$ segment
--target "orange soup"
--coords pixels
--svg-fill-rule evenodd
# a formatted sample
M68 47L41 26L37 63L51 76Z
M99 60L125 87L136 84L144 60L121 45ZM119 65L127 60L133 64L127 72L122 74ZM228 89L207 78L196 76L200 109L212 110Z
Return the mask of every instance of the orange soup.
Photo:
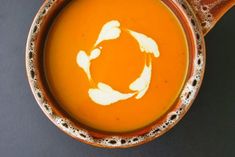
M178 97L186 78L188 67L189 58L188 53L188 45L184 31L178 19L164 3L158 0L73 0L62 10L52 25L47 38L44 51L44 69L49 88L52 94L64 110L79 122L93 129L102 131L119 133L133 131L145 127L158 119L169 110Z

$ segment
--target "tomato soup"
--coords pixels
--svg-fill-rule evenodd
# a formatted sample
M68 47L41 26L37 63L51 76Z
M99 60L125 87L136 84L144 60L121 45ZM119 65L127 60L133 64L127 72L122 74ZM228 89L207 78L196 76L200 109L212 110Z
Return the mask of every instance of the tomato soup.
M176 100L184 84L188 70L189 58L188 45L184 31L179 21L172 11L161 1L157 0L120 0L116 1L108 0L72 0L58 15L51 27L45 43L44 54L44 70L46 78L50 91L61 107L70 115L80 123L96 130L120 133L133 131L145 127L158 119L169 110Z

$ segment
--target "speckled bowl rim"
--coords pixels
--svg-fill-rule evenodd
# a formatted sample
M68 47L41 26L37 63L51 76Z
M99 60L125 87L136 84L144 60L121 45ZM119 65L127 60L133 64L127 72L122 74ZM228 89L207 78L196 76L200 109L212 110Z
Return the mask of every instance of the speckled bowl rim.
M95 146L107 148L126 148L139 145L145 143L154 139L160 136L166 132L179 122L179 121L185 114L188 110L192 104L200 88L203 79L205 67L205 61L206 57L205 50L204 38L201 27L197 19L189 5L185 0L175 0L171 2L179 9L182 15L187 19L187 23L191 30L194 41L193 49L195 51L192 58L191 67L192 69L180 95L176 106L168 111L166 115L163 116L161 121L149 127L147 132L140 132L136 134L125 135L108 135L102 136L98 138L93 135L91 131L77 125L73 122L69 118L57 111L56 111L51 102L47 100L46 96L42 88L38 85L39 81L38 74L38 69L36 69L36 63L35 59L36 53L41 53L36 47L37 37L40 32L42 22L53 7L55 3L62 0L46 0L41 7L38 12L31 26L27 41L26 48L26 57L25 55L27 77L33 94L37 102L42 110L49 119L59 128L65 133L79 141Z

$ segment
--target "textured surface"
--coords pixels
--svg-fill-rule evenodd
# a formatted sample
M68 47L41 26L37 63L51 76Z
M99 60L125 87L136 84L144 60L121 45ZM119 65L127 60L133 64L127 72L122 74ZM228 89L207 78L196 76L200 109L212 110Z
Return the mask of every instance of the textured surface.
M39 11L33 22L29 35L27 42L26 55L26 66L28 79L32 90L36 100L41 108L50 120L57 126L66 133L75 138L79 140L96 146L105 147L117 148L122 147L128 147L141 144L158 137L175 125L187 111L191 105L195 95L197 92L202 81L200 79L203 75L205 64L205 53L200 53L205 51L204 45L204 41L201 40L198 25L196 25L192 16L192 12L188 9L183 1L175 2L184 8L189 19L193 26L192 30L193 29L197 38L195 45L198 49L195 53L195 56L192 56L192 70L187 81L186 81L177 103L176 107L172 109L163 117L161 121L157 122L150 130L143 134L135 136L127 136L123 138L123 136L109 136L102 138L97 138L87 131L73 124L65 117L57 112L48 98L46 97L44 89L40 87L40 73L36 70L41 67L37 67L37 57L32 57L41 52L37 50L36 44L37 45L39 38L40 30L42 30L45 17L49 15L51 10L57 5L56 0L48 0L42 7ZM58 1L62 4L63 0Z
M234 26L235 10L231 10L206 37L207 49L207 69L203 86L193 106L183 120L169 132L160 138L150 143L134 148L122 150L107 150L93 147L77 142L61 132L44 116L33 98L26 79L24 61L24 52L26 39L33 17L42 1L21 0L20 4L17 0L1 0L0 11L0 81L0 103L1 107L0 114L0 152L2 157L17 156L23 157L32 156L84 156L91 157L100 156L104 157L117 156L149 157L154 156L213 156L234 156L235 152L233 148L235 137L234 133L235 129L235 120L233 114L235 110L235 82L234 84L235 76L234 69L235 65L234 58L235 56L233 47L235 34Z
M228 9L235 5L235 1L233 0L187 0L191 5L201 23L202 29L203 27L203 32L206 34L215 24Z

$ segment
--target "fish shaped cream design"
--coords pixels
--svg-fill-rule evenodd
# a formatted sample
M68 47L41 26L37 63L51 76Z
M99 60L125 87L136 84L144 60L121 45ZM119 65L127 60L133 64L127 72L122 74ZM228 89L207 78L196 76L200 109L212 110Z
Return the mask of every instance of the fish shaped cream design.
M152 72L152 64L151 57L159 58L160 54L157 43L151 38L144 34L127 29L122 30L128 33L137 41L140 51L147 54L146 58L145 57L146 62L143 68L142 72L137 79L132 82L129 86L129 88L132 92L128 93L124 93L120 91L114 89L109 85L102 82L98 82L95 87L93 87L88 90L88 94L92 101L99 105L106 106L113 104L117 102L126 100L131 98L140 99L145 95L149 87L151 82ZM90 66L93 60L98 58L102 53L102 47L97 47L101 42L109 40L113 40L119 38L122 31L120 22L116 20L112 20L103 25L96 42L94 45L94 49L89 53L90 55L86 52L80 49L77 55L76 61L79 67L83 69L90 82L92 77L90 70ZM147 58L149 56L150 59Z

